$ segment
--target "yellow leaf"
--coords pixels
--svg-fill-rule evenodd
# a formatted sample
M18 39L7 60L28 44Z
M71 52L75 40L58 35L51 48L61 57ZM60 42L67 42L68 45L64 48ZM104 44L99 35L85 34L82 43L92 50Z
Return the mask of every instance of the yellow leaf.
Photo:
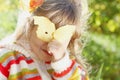
M54 23L51 22L48 18L44 17L40 16L42 17L34 16L34 24L38 25L38 27L36 33L38 38L46 42L48 42L52 40L53 38L53 34L55 30L55 26Z
M63 26L57 29L54 33L54 39L60 42L69 42L72 36L75 31L75 26L71 25L65 25L67 26Z
M47 18L42 16L38 17L39 16L34 16L34 24L37 25L38 25L38 27L36 33L38 38L46 42L49 42L54 39L60 42L69 42L71 38L75 31L75 26L71 25L62 26L56 30L55 31L55 27L54 23L53 23Z

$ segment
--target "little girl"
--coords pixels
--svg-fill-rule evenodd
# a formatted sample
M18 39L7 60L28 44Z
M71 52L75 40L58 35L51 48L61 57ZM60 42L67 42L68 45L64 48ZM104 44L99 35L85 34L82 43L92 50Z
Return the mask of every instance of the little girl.
M87 70L85 64L81 58L80 54L82 50L82 44L80 41L80 39L83 34L84 28L86 24L88 15L88 10L87 1L85 0L44 0L46 1L40 0L30 0L30 2L31 8L27 11L26 9L21 11L19 16L18 21L17 27L14 33L9 37L5 39L2 40L0 44L0 80L89 80ZM75 32L69 42L65 42L69 44L62 44L55 40L53 40L49 42L42 40L37 36L36 31L39 25L35 25L34 15L35 16L42 16L48 18L55 25L56 29L62 26L69 25L74 25L76 29ZM51 53L49 53L49 50L51 50Z

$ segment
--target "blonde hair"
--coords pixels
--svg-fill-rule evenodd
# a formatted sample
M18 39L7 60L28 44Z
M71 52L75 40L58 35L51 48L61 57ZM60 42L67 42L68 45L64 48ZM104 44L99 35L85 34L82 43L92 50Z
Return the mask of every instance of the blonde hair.
M86 28L87 20L89 16L89 15L87 0L45 0L45 1L42 6L39 7L34 11L32 16L35 15L40 16L44 16L48 18L54 23L55 23L57 27L63 26L64 25L71 24L76 25L76 31L69 44L68 49L70 51L71 55L75 56L76 60L85 68L86 68L86 62L82 60L84 60L81 55L82 49L83 51L84 43L80 40L82 40L82 36L84 35ZM16 39L17 39L22 35L27 33L28 34L31 29L29 29L33 27L33 21L30 16L28 12L27 15L28 18L24 17L25 18L27 23L25 23L19 27L17 28L15 33L16 35ZM18 20L18 26L20 25ZM27 14L22 13L25 15Z

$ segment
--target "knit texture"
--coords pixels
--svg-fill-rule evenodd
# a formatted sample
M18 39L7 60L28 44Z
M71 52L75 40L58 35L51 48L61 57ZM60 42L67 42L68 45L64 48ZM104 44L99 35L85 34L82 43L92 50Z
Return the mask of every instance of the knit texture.
M0 50L0 80L89 80L88 77L85 72L79 64L74 60L69 59L69 55L65 55L64 58L57 62L52 62L48 63L37 61L30 56L28 56L24 55L24 51L26 55L26 53L25 50L22 51L23 48L18 47L13 49L11 48L14 46L9 47L8 49L8 47L2 48ZM28 53L29 55L29 50ZM66 64L68 65L65 65Z

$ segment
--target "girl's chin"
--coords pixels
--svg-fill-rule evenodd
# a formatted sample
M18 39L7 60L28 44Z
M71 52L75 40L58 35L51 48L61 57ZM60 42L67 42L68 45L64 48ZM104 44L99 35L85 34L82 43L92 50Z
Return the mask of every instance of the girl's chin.
M51 62L52 58L51 57L47 57L43 59L45 63L46 62Z

